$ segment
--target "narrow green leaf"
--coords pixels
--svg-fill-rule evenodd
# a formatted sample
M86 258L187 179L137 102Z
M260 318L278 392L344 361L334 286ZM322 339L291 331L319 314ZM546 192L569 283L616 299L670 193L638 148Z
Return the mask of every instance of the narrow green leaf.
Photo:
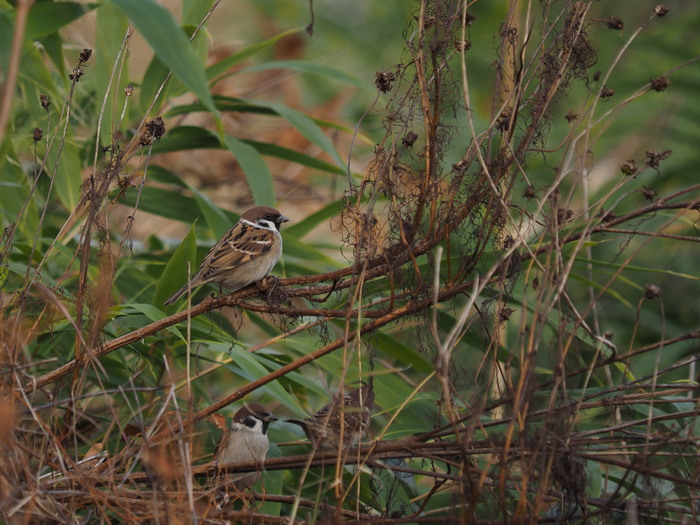
M45 36L40 39L41 44L61 77L67 77L66 68L63 51L63 42L58 33L52 33Z
M180 126L169 131L153 148L152 152L156 154L195 149L218 149L222 147L218 137L210 130L194 126ZM258 153L291 161L323 171L339 174L344 174L345 170L327 162L281 146L273 144L244 139L237 139L242 143L252 146Z
M259 205L274 205L275 201L275 194L273 184L272 176L267 166L256 149L240 140L227 135L225 141L228 148L235 157L245 174L256 204Z
M80 153L78 147L71 142L67 141L60 153L54 181L55 187L60 200L64 207L69 211L73 211L77 204L80 198L80 190L82 183ZM49 171L53 170L58 152L58 148L55 144L48 156L49 161L46 169Z
M332 142L312 119L306 115L298 111L281 104L270 102L257 102L274 110L294 127L305 137L320 148L334 160L339 168L345 168L346 162L341 158Z
M188 262L190 276L197 272L196 259L196 242L194 230L194 225L192 225L189 231L167 264L158 283L156 291L154 295L154 305L164 308L174 310L177 308L177 304L167 307L162 307L163 303L181 286L187 282L188 274Z
M113 72L115 62L119 60L119 52L128 28L128 20L122 11L112 4L104 4L97 12L97 26L101 29L95 33L96 46L99 51L99 57L94 57L95 62L92 69L95 79L96 98L99 108L106 98L107 102L104 108L104 112L100 130L100 144L104 146L112 143L119 113L125 99L124 89L128 83L128 60L121 61L122 70L117 69ZM115 99L120 107L117 110L117 104L112 103ZM106 95L109 88L110 94Z
M235 112L266 115L279 116L277 112L273 109L268 107L264 107L251 101L246 101L233 97L228 97L219 95L214 97L214 101L218 109L223 112ZM204 112L209 111L202 103L192 103L172 107L165 115L169 117L187 114L195 112ZM313 117L310 117L318 126L338 130L350 134L356 133L354 129L345 125L330 121ZM373 144L370 138L363 134L358 133L357 137L369 144Z
M156 55L152 59L144 75L140 88L140 107L144 112L149 108L170 71L169 67ZM163 102L168 102L174 98L187 92L187 88L178 78L171 78L160 93L159 103L155 104L154 108L158 114ZM190 41L194 49L199 62L205 63L207 59L209 36L206 30L201 29L195 38ZM184 26L184 30L188 36L194 35L195 26ZM202 111L209 111L209 107L202 102Z
M210 10L214 0L183 0L182 5L182 20L184 25L190 24L195 26L199 24Z
M374 336L377 341L377 346L385 353L395 358L398 362L410 365L420 372L425 373L429 373L433 371L433 365L413 348L409 347L398 340L384 333L379 333Z
M368 92L375 93L376 89L372 84L337 68L304 60L290 60L286 61L269 61L246 68L238 73L263 71L273 69L284 69L296 71L300 73L307 73L321 75L351 85Z
M221 238L233 225L230 218L206 196L195 188L190 187L201 211L215 239Z
M244 139L243 142L252 146L261 154L283 159L326 172L343 175L346 173L346 169L338 167L322 160L306 155L297 151L274 144Z
M149 186L143 186L139 203L139 209L159 216L176 220L189 224L193 223L200 217L199 208L195 199L175 192L171 190ZM137 189L130 189L123 195L119 197L119 202L124 205L132 207L136 205Z
M215 79L230 70L232 67L246 59L270 47L286 36L300 32L304 28L298 27L283 32L275 36L253 45L234 54L207 68L206 74L209 79Z
M230 353L234 365L241 368L245 373L246 379L251 381L256 380L268 374L270 370L259 362L256 355L238 347L231 348L227 345L224 350ZM279 381L275 380L267 384L262 388L269 392L275 399L281 403L291 411L297 415L303 415L304 413L297 400L282 388Z
M317 226L335 216L339 213L343 205L343 201L338 200L328 205L304 219L304 220L285 229L287 235L300 239L307 234Z
M168 169L156 164L150 164L149 166L147 175L149 180L154 180L162 183L169 184L183 188L190 188L181 178L178 174Z
M177 24L167 9L151 0L109 0L122 9L148 42L160 60L172 69L174 75L204 103L218 119L219 113L214 104L209 88L203 64L197 57L195 51L184 32Z
M157 154L195 149L208 149L213 148L218 149L222 148L221 142L213 132L207 129L195 126L180 126L168 131L160 141L153 146L152 153Z
M62 2L38 2L33 5L28 17L25 38L29 40L35 40L55 32L93 10L100 5L96 3Z
M130 303L118 309L116 308L113 310L114 314L125 315L132 315L136 312L145 315L150 321L155 322L164 318L168 315L156 306L144 303ZM170 326L166 329L184 341L184 337L180 330L175 326Z

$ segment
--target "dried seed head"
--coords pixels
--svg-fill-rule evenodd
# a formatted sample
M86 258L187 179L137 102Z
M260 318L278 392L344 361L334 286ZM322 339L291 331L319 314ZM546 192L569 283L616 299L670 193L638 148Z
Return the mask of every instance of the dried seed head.
M466 40L459 40L455 42L455 46L458 52L465 52L469 50L470 49L472 45L470 40L468 39L464 39Z
M505 108L499 117L497 118L495 128L500 132L504 132L509 129L512 113L511 108Z
M665 91L671 84L670 80L666 76L661 76L650 81L651 87L654 90L658 92Z
M48 108L51 104L51 102L48 96L44 94L40 94L40 102L43 108L47 110L48 110Z
M600 96L601 99L605 99L609 98L613 96L615 92L614 89L608 88L607 86L603 86Z
M512 314L515 310L507 306L502 308L499 314L499 319L501 323L503 323L509 320Z
M465 159L461 159L456 163L452 166L455 171L459 173L463 173L465 172L469 165L468 163Z
M158 140L164 135L165 131L165 126L163 121L161 117L157 117L151 121L146 124L146 130L141 137L139 144L142 146L151 145Z
M577 119L578 115L571 110L569 110L565 116L565 118L567 121L567 122L571 123Z
M668 149L660 152L657 152L649 150L645 150L645 152L647 159L646 163L648 167L653 168L658 168L661 161L666 159L672 154L672 150Z
M41 129L41 128L36 127L33 132L33 137L34 143L37 143L42 140L43 136L43 133Z
M637 165L634 159L629 159L623 163L620 167L621 172L626 176L633 175L637 173L638 169Z
M133 95L134 91L134 86L130 84L129 84L125 87L124 92L125 96L130 97Z
M622 19L616 16L611 16L608 20L607 25L610 29L615 30L621 30L624 28L624 24L622 20Z
M656 15L656 16L661 17L665 16L669 11L669 8L668 8L662 4L660 4L655 7L654 11Z
M661 289L659 286L652 284L647 284L644 286L645 294L645 298L648 299L653 299L661 295Z
M90 58L92 53L91 49L86 48L80 53L79 58L79 63L82 64L86 63Z
M396 78L393 72L389 71L376 71L375 83L376 87L383 93L386 93L392 89L392 85Z
M652 188L645 186L643 186L643 188L642 193L647 200L652 201L656 198L657 194L657 192Z
M406 147L412 147L415 142L418 138L418 136L415 132L411 131L410 131L403 137L402 142L402 144Z
M79 66L75 68L71 74L69 74L69 79L71 80L75 80L76 84L80 79L83 76L84 72L83 67Z
M558 208L557 213L557 222L560 224L570 221L573 215L573 211L569 209L562 208Z

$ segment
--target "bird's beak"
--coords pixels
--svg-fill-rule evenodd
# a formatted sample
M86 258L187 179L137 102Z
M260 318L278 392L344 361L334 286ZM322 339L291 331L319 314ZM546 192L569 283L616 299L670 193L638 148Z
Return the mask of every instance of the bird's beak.
M279 219L278 219L281 223L288 222L291 220L287 217L283 215L280 215Z
M276 417L272 415L268 415L265 419L265 421L270 423L278 420L279 418Z

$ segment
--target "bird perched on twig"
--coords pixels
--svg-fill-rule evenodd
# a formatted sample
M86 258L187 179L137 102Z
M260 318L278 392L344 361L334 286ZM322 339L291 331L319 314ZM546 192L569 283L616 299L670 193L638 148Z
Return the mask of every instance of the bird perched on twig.
M370 382L348 392L341 399L337 396L317 413L303 420L291 419L286 421L300 426L314 447L328 450L341 448L347 449L358 444L367 435L371 420L371 413L374 401L374 392L371 378Z
M215 462L218 467L233 463L246 463L251 462L262 463L266 457L270 444L267 432L269 424L277 420L264 406L256 403L251 403L238 410L234 417L230 426L224 433L217 447L215 455ZM260 471L225 475L225 483L232 486L238 491L242 491L253 485L260 478Z
M282 251L282 238L279 231L282 223L290 220L274 208L266 206L259 206L246 211L235 225L213 246L204 259L199 269L188 284L186 284L163 304L170 305L174 303L188 290L188 286L192 289L206 283L215 283L230 291L236 291L261 280L270 272L280 258Z

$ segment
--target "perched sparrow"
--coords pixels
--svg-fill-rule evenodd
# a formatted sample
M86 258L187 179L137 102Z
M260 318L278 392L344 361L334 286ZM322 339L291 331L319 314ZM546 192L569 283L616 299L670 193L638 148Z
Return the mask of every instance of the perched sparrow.
M263 462L269 449L269 439L267 435L268 426L272 422L277 420L263 405L252 403L243 407L235 414L230 427L223 435L215 453L215 462L218 467L232 463ZM232 486L238 491L243 491L255 483L260 478L260 472L248 472L225 475L225 483Z
M282 223L290 220L272 207L260 206L246 211L235 225L212 247L189 284L192 289L206 283L214 282L231 291L236 291L262 279L269 273L278 261L282 252L282 240L279 230ZM187 283L163 304L171 305L181 297L188 289Z
M342 399L335 398L317 413L310 417L302 420L291 419L286 421L301 426L314 448L331 449L336 449L340 446L341 426L341 413L342 415L342 448L346 449L356 445L366 436L370 425L374 398L373 386L370 379L369 383L347 392Z

